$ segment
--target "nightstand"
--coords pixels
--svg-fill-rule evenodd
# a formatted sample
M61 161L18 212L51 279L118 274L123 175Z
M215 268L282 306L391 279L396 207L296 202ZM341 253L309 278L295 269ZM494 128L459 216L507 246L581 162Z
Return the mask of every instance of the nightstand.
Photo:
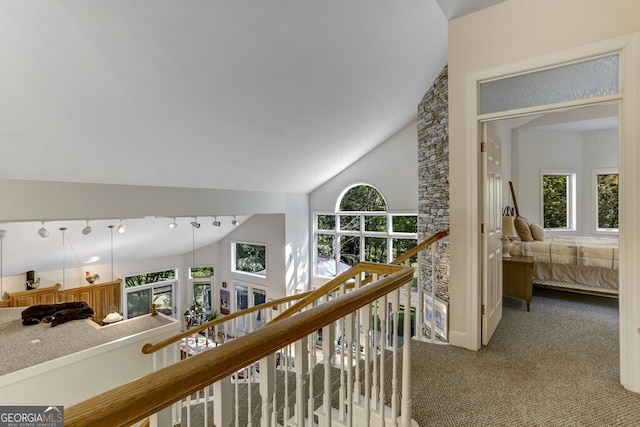
M527 311L529 311L532 297L532 279L533 257L525 256L502 257L503 267L503 296L516 299L524 300L526 303Z

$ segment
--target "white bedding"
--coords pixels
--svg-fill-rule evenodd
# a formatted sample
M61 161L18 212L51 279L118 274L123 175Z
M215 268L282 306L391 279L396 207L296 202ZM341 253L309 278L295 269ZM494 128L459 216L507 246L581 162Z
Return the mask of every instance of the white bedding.
M518 240L514 244L513 254L533 257L534 262L533 277L534 283L539 284L614 294L618 292L618 272L619 258L617 237L574 237L546 235L544 241L523 242Z

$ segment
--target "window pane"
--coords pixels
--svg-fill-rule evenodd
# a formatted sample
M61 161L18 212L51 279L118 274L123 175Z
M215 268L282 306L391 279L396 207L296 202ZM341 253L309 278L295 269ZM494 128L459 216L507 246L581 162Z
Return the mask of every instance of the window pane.
M392 259L396 259L410 250L416 246L417 246L417 239L392 239L392 249L393 251L392 255ZM417 266L417 255L410 258L410 264L413 268Z
M133 318L144 315L150 313L151 297L151 289L146 289L144 290L136 291L127 293L127 314L128 318Z
M211 310L211 287L210 283L206 282L195 282L193 286L194 286L194 300L198 306L204 309L205 313L209 314Z
M480 84L480 114L484 114L587 98L618 93L618 55L609 56L507 78L486 82Z
M335 254L334 250L335 246L335 235L330 235L320 234L316 236L317 251L316 274L322 276L336 276L336 271Z
M239 243L235 243L235 271L257 274L262 276L266 276L266 246L253 244Z
M393 232L413 233L417 233L417 216L413 215L406 216L392 216L393 226Z
M173 315L173 299L172 286L162 286L160 287L153 288L153 302L156 306L157 311L161 312L166 315L171 316Z
M360 231L360 215L340 215L340 230L347 231Z
M360 212L365 211L386 211L387 209L386 202L378 190L368 185L359 185L350 189L345 193L340 202L340 211L356 211Z
M544 228L568 228L568 175L543 175L543 201L544 223Z
M365 252L364 250L365 261L369 262L382 263L388 263L387 254L387 238L369 237L365 237Z
M344 271L360 262L360 236L340 236L340 269L339 273Z
M190 270L190 277L195 278L206 278L213 277L213 267L191 267Z
M387 216L365 216L365 231L379 232L383 232L387 231Z
M125 288L133 287L148 284L169 280L175 279L175 270L167 270L163 271L152 272L135 276L125 277Z
M317 218L317 229L320 230L335 230L335 215L318 215Z
M597 176L598 216L598 223L597 227L600 229L618 229L618 187L619 181L618 174L600 174Z

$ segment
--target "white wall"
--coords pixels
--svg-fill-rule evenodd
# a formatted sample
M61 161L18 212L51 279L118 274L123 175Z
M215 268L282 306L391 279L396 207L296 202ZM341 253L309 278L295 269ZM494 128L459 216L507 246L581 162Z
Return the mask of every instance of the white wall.
M638 163L636 116L639 109L640 87L637 83L638 69L637 38L611 39L640 32L640 3L636 0L511 0L449 22L449 66L451 205L451 265L450 340L452 344L472 349L480 348L479 228L477 186L478 168L476 109L476 81L481 76L494 77L538 67L543 63L562 62L570 58L575 60L579 52L590 57L589 52L604 52L603 41L624 48L626 62L622 62L623 89L627 97L623 101L623 135L621 165L628 164L628 187L622 191L627 203L622 212L625 227L633 237L640 233L640 225L637 216L637 196L640 192L634 164ZM640 353L640 341L637 334L638 320L632 312L632 307L637 305L638 291L630 286L623 294L632 300L621 304L621 337L621 377L625 386L640 391L640 370L632 366L631 355ZM632 261L637 255L635 241L621 238L621 246L629 246L622 259L628 261L620 273L624 283L637 281L638 272Z
M538 224L542 224L541 187L540 175L542 170L572 171L576 173L577 183L577 229L575 233L564 232L560 234L595 235L595 210L592 186L592 169L613 168L618 167L617 156L618 147L617 129L585 132L532 130L513 130L513 146L517 147L511 163L511 173L518 178L514 186L521 215Z
M381 192L385 198L390 212L417 212L418 208L417 196L418 178L417 152L418 148L417 135L417 122L413 122L407 126L345 170L310 193L310 208L311 212L320 211L331 211L335 209L337 200L346 188L358 184L368 184L373 186Z
M233 295L233 289L229 287L234 283L254 285L267 290L267 297L275 299L286 296L285 253L285 214L280 214L255 215L245 223L240 226L220 242L219 268L216 274L217 283L226 282ZM231 246L233 242L240 242L262 244L266 244L267 268L267 277L264 278L232 271Z

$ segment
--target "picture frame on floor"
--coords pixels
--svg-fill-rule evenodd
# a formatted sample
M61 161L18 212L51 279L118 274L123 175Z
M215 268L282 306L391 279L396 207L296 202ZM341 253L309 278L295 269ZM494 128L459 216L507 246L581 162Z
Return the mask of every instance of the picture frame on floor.
M437 336L446 341L448 340L448 302L436 297L435 296L435 301L429 293L424 293L423 303L424 301L424 325L429 333L433 329L436 335Z

